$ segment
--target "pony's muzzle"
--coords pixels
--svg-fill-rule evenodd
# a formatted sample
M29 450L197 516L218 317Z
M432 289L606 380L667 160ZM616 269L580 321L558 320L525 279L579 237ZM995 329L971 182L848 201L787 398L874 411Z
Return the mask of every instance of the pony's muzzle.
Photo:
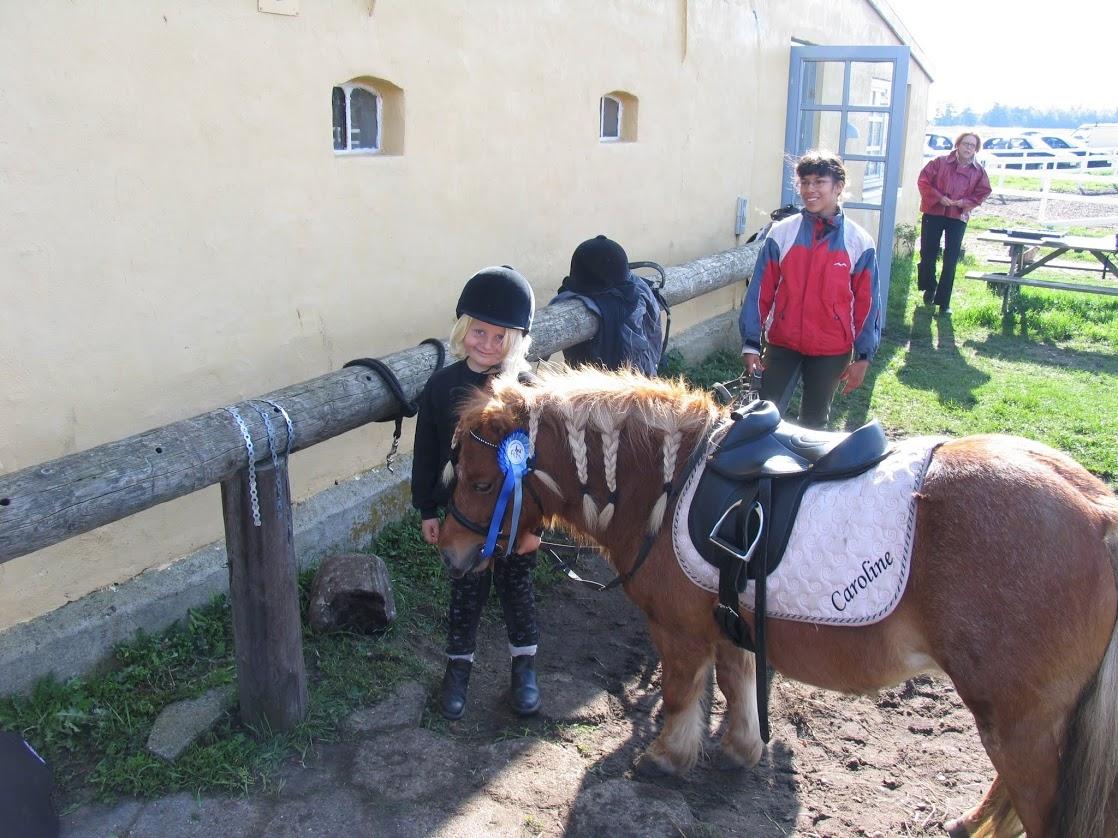
M450 550L444 548L440 552L443 563L451 579L460 579L472 572L482 572L488 565L490 559L482 554L483 545L479 544L471 554L461 558Z

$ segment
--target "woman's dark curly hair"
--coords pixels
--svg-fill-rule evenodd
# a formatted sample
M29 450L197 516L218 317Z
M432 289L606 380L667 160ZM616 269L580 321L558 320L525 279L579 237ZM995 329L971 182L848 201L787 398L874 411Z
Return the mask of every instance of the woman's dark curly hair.
M835 182L846 184L846 172L842 160L832 152L824 150L811 150L802 155L797 162L795 167L796 175L801 178L808 175L824 177L831 177Z

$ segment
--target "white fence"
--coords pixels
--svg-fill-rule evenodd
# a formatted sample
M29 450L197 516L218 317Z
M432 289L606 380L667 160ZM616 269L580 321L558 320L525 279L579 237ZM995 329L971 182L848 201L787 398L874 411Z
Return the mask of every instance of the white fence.
M989 152L983 153L984 161L995 195L1038 200L1037 222L1057 226L1112 226L1118 223L1118 178L1113 167L1118 159L1118 149L1092 149L1089 157L1055 152L1044 158L1025 159L989 156ZM1048 218L1049 200L1056 200L1101 207L1104 214L1069 218ZM1052 192L1051 185L1054 180L1108 188L1099 193L1085 193ZM1040 190L1005 186L1004 182L1007 176L1035 178L1040 182ZM1106 160L1110 167L1105 169L1105 173L1090 171L1088 160Z

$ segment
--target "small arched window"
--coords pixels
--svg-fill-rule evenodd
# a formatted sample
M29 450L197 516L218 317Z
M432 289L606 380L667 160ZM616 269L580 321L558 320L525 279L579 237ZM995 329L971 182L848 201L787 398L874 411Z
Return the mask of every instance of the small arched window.
M610 95L600 97L600 140L604 142L621 140L623 104L620 99Z
M599 115L599 142L607 143L620 142L624 143L635 142L637 138L637 126L638 100L634 95L620 90L607 93L600 98Z
M380 152L381 147L382 97L372 88L361 84L348 83L332 88L333 135L333 147L336 154L354 153L369 154Z

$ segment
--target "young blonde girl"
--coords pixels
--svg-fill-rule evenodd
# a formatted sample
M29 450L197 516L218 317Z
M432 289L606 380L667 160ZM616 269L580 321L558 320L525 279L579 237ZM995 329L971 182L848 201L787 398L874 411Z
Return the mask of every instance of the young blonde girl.
M440 528L439 510L447 505L448 489L441 475L451 456L451 444L462 401L476 389L488 387L492 375L505 372L517 373L527 369L528 336L534 311L534 296L530 285L518 272L506 266L483 269L466 282L456 308L457 321L450 335L451 352L460 360L436 372L428 381L419 401L413 459L412 504L421 514L424 541L437 544ZM514 712L525 717L539 712L540 698L534 664L538 635L532 573L540 540L537 534L525 533L519 538L514 555L494 557L487 569L451 581L451 599L448 620L447 665L438 696L443 717L454 721L464 714L469 679L475 652L477 629L491 586L496 587L505 619L512 662L510 703Z

